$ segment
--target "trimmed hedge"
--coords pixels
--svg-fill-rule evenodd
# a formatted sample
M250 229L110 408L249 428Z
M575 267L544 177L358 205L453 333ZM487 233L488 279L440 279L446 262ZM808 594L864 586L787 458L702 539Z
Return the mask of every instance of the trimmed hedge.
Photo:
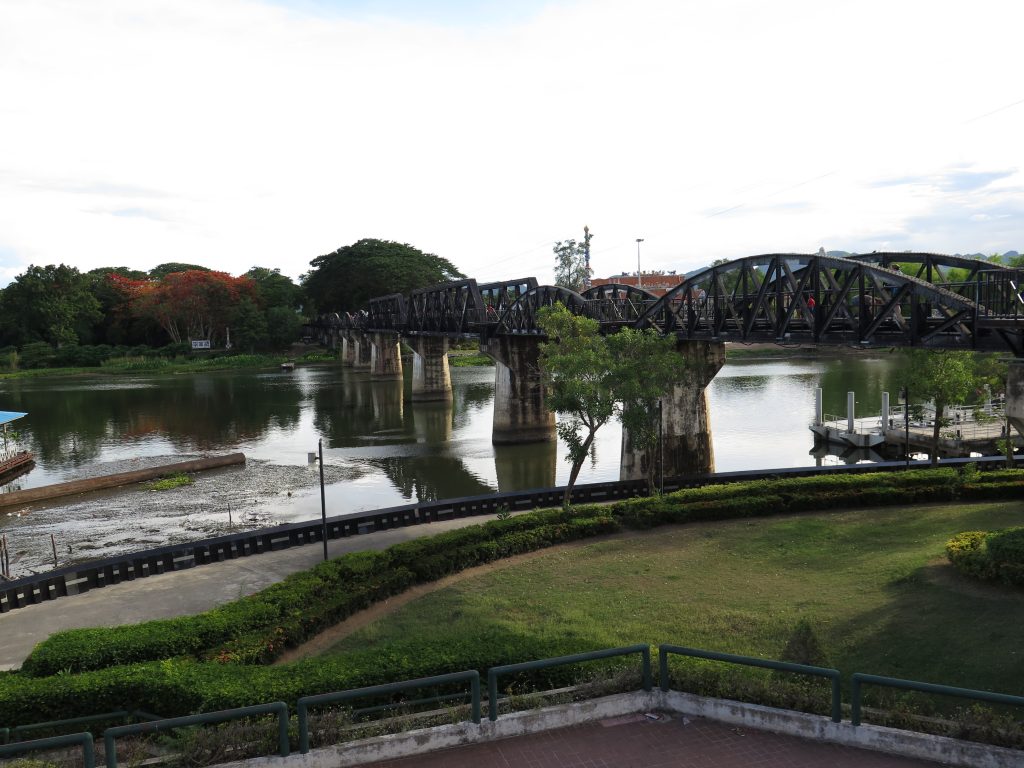
M984 580L997 580L1007 584L1024 585L1024 527L1016 527L993 532L979 531L969 531L958 534L948 541L946 547L947 557L954 566L965 575Z
M962 495L974 498L1019 497L1024 489L1024 471L1003 471L989 475L943 469L753 481L681 490L668 495L558 510L538 511L397 544L382 552L353 553L292 576L258 593L200 615L109 629L69 630L39 644L20 672L0 676L0 722L11 725L108 710L141 708L172 716L276 700L293 701L300 695L339 690L449 672L574 653L589 647L585 639L574 638L572 648L492 634L411 659L381 647L346 655L345 660L319 659L278 667L261 666L278 657L285 648L300 643L369 604L420 583L515 554L618 530L624 525L643 528L669 523L757 516L833 508L943 501ZM537 679L557 681L564 671L552 671ZM1004 549L1013 550L1018 545L1011 539ZM956 550L974 551L965 543Z
M37 646L22 667L22 674L38 677L100 669L125 664L185 656L253 664L268 664L289 646L295 646L373 603L420 583L503 557L616 530L619 524L600 506L581 509L543 511L495 521L398 544L385 551L352 553L320 564L305 572L297 573L253 595L197 615L111 628L76 629L59 632Z

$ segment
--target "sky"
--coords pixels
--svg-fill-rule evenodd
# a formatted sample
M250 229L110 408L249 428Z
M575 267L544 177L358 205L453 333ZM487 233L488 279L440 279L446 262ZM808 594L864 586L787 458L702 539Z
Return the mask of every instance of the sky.
M833 0L552 0L0 0L0 287L34 264L146 269L170 261L200 264L236 275L263 265L298 279L314 258L366 237L396 240L444 257L478 282L534 276L544 283L553 281L552 244L591 232L594 276L633 271L641 269L687 272L719 259L773 252L908 250L953 253L1024 251L1024 48L1020 43L1024 5L1010 0L862 0L856 3Z

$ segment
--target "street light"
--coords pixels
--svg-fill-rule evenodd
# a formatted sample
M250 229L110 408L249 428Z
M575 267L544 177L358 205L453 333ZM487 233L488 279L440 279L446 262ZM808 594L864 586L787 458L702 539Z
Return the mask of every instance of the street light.
M642 274L640 264L640 245L644 240L644 238L636 238L637 248L638 279L638 287L642 287Z
M909 386L904 386L901 393L903 397L904 401L905 440L905 466L909 470L910 460L909 421L909 411L910 407L909 400Z
M324 561L328 561L328 533L326 515L324 480L323 457L322 437L318 442L318 453L308 453L309 463L318 462L319 466L320 493L321 501L322 523L323 557Z

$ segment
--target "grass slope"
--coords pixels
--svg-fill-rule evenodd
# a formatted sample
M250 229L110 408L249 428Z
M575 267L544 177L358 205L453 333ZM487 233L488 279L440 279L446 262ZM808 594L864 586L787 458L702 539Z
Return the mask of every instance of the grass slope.
M946 539L962 530L999 528L1024 522L1024 503L996 503L931 505L685 525L550 551L522 564L468 579L422 598L343 640L325 653L336 656L378 648L397 654L444 653L444 649L517 636L526 646L571 643L580 651L639 642L666 642L777 659L801 617L811 620L830 664L847 674L858 671L1014 693L1024 690L1024 654L1017 639L1024 622L1024 590L978 584L957 574L942 556Z

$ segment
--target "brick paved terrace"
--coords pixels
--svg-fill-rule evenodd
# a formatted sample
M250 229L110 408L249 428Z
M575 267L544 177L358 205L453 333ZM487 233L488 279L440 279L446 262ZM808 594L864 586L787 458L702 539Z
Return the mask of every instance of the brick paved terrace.
M702 718L660 714L657 721L641 714L613 718L593 723L377 763L374 768L824 768L933 768L940 764L732 726Z

